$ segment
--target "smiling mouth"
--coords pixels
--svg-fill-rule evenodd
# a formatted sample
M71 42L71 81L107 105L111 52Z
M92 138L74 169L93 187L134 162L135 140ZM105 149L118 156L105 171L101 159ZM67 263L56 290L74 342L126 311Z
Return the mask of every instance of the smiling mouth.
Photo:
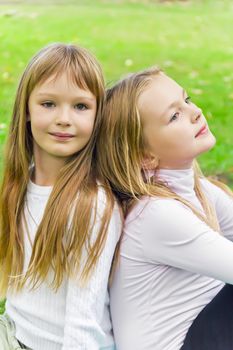
M74 137L74 135L67 133L49 133L49 134L59 140L66 140L70 139Z
M199 131L195 136L196 139L199 135L200 136L206 134L208 132L208 128L206 124L199 130Z

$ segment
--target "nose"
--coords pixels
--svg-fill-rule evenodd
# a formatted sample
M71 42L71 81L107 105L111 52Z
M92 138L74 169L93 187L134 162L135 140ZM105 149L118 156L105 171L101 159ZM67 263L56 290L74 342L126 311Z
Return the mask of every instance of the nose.
M69 108L64 107L57 110L56 124L58 125L67 126L71 125L70 114Z
M192 110L191 119L192 123L194 123L198 122L202 115L202 110L196 106L195 105L191 106L193 107Z

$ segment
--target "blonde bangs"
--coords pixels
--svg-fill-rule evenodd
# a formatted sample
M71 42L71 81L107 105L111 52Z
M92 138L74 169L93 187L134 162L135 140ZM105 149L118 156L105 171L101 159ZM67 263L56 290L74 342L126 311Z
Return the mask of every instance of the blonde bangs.
M68 74L70 81L82 89L91 91L97 99L97 103L99 102L99 98L104 94L104 80L99 77L103 74L100 66L96 60L86 49L70 45L58 47L56 43L49 46L50 50L46 48L38 53L27 69L31 71L31 76L28 88L31 92L35 85L42 83L50 77L54 77L54 81L64 72Z

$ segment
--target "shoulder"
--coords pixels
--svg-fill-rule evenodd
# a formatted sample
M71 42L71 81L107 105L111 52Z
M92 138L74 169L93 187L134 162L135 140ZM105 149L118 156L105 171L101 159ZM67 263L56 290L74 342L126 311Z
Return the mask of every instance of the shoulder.
M191 210L187 206L180 202L172 198L164 198L148 197L144 197L138 201L131 211L128 216L130 220L136 217L141 218L150 218L150 217L154 220L163 220L168 217L168 214L173 217L176 217L177 212L178 214Z
M158 228L162 230L168 228L178 225L182 222L183 224L197 218L189 207L182 203L174 199L170 198L161 198L149 197L145 197L140 200L130 212L127 218L126 223L135 223L136 221L140 222L143 226L147 227L149 230Z
M129 218L127 218L125 226L128 231L134 230L132 226L136 227L138 231L143 232L143 238L148 237L150 242L152 238L154 242L158 240L161 241L178 241L191 240L208 229L205 223L195 215L191 209L186 205L176 200L168 198L169 199L161 198L144 198L132 211Z
M206 194L213 204L216 204L220 202L224 203L224 202L228 203L229 201L231 202L233 201L233 197L223 189L219 186L213 183L207 178L202 178L200 179L202 186L202 187Z
M200 181L203 189L211 195L215 197L219 195L222 192L224 192L221 188L211 182L208 178L204 177L199 179L201 180Z
M209 232L213 232L204 221L203 221L186 205L174 199L156 198L144 198L140 203L140 213L138 210L139 206L133 210L135 214L134 218L131 214L131 221L126 221L124 229L124 233L126 237L124 249L131 249L131 245L139 244L145 258L157 263L162 263L174 265L180 260L182 253L186 260L193 248L192 247L199 249L200 242L206 243L209 239ZM211 235L210 241L216 237Z

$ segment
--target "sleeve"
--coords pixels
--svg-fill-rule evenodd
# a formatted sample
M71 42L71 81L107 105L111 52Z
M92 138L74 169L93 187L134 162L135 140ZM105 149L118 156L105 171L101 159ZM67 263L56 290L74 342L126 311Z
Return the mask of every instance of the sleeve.
M116 207L112 215L108 229L108 233L106 242L104 248L93 273L85 286L79 286L79 283L77 279L70 279L68 282L68 287L66 305L66 310L64 334L64 338L62 350L99 350L106 336L104 332L102 323L103 321L106 304L108 301L108 279L114 252L117 243L119 239L121 228L121 221L119 211ZM103 212L104 202L98 199L97 220L91 237L95 238L98 231L101 220L101 212Z
M221 231L225 237L226 237L230 240L233 241L233 197L232 197L217 186L212 183L206 179L203 180L203 183L204 187L208 192L208 196L210 196L213 203L214 203L216 212L218 219Z
M223 282L233 284L233 243L222 235L212 229L195 215L191 210L181 203L174 200L166 200L151 200L144 211L142 222L144 229L142 241L143 249L146 259L152 263L160 263L189 271L195 273L208 276L223 281Z

